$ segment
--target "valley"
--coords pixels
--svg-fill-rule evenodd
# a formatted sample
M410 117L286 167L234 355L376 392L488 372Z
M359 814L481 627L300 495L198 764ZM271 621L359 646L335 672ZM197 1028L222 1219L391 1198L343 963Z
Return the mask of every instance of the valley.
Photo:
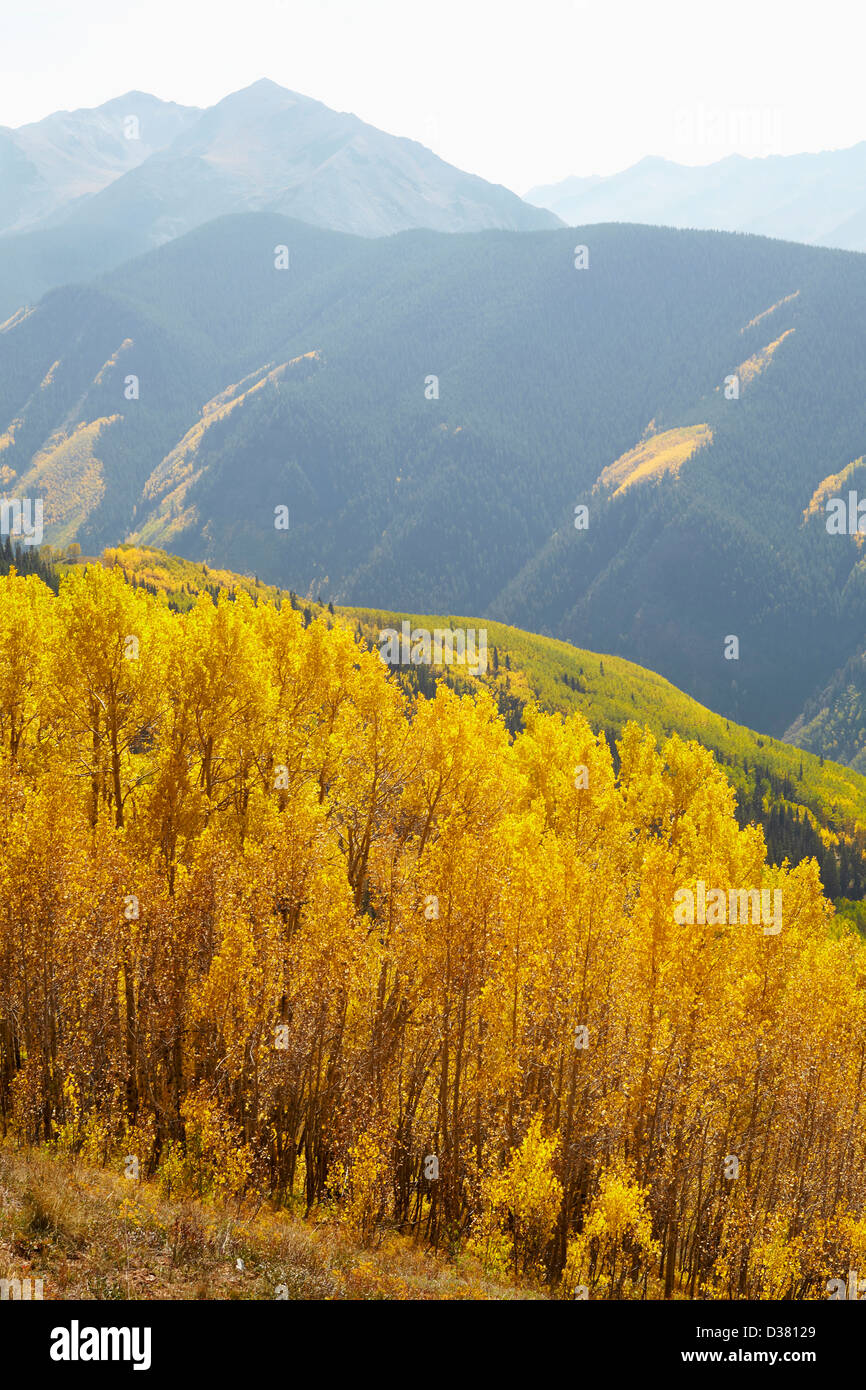
M77 538L89 553L125 539L239 571L325 601L471 613L623 656L658 672L722 715L780 737L859 649L866 626L859 538L830 535L809 506L823 479L850 474L865 447L866 410L853 364L866 349L866 272L859 256L751 238L610 225L584 232L594 248L589 269L573 269L574 231L451 233L414 231L372 241L258 212L219 219L88 283L55 291L0 330L0 465L9 494L44 496L45 541L57 545ZM290 269L275 269L273 250L291 247ZM739 661L722 658L727 635L738 637ZM289 530L274 528L276 507L288 509Z

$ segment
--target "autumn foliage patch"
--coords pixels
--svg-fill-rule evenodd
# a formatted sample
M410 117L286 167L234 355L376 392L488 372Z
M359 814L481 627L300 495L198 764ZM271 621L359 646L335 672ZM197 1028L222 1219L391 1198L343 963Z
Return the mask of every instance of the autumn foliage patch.
M56 598L37 577L0 579L0 1127L10 1141L47 1145L122 1173L130 1158L174 1200L269 1201L326 1210L372 1246L396 1233L481 1262L490 1275L547 1283L568 1297L824 1297L825 1282L866 1258L864 957L858 936L833 922L814 862L768 868L761 829L736 825L733 791L708 751L673 736L663 747L635 724L620 739L618 774L607 742L577 713L565 719L527 707L524 731L512 739L487 694L412 699L348 628L327 614L306 626L300 613L237 593L176 613L108 568L73 569ZM675 921L675 893L696 883L784 891L781 932Z

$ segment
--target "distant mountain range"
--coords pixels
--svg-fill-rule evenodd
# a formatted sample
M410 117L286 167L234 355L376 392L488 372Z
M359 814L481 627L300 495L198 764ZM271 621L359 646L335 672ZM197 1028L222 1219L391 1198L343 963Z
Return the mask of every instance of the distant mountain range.
M866 251L866 140L848 149L795 155L752 158L735 155L704 166L692 167L650 156L622 172L609 177L569 178L551 185L535 187L526 196L530 203L552 210L570 225L615 221L688 228L747 232L835 248Z
M756 238L625 226L447 235L418 230L376 240L321 229L269 212L219 218L85 285L56 289L31 311L14 315L0 330L0 485L12 495L44 497L46 539L61 544L76 537L89 553L127 537L343 603L485 615L626 657L661 673L707 705L754 727L781 734L862 646L866 625L866 574L856 536L827 534L821 498L866 453L866 403L859 364L866 358L866 257ZM589 246L587 269L574 267L577 239ZM275 528L276 507L288 507L289 530ZM289 269L276 268L274 248L289 249ZM728 636L739 637L739 659L724 656ZM589 507L589 529L575 529L580 505Z
M530 206L509 190L454 168L417 142L384 133L358 119L264 79L205 110L178 106L135 91L92 110L58 113L19 130L0 129L0 316L36 299L53 286L93 276L222 214L264 210L279 211L315 225L373 237L419 227L452 232L495 228L529 230L561 225L555 214Z

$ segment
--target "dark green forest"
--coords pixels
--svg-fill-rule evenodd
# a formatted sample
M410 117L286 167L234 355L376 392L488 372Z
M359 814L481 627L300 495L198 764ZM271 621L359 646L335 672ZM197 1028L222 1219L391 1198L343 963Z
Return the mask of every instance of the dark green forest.
M860 554L853 537L827 535L821 513L803 521L816 487L866 451L866 404L856 366L866 352L866 267L858 255L739 235L615 225L537 232L446 235L417 231L375 241L316 229L269 213L222 218L91 282L50 292L31 315L0 334L0 429L11 434L1 455L22 495L44 487L49 541L77 539L92 553L126 535L326 601L476 613L636 660L729 717L780 735L863 645L866 611ZM678 471L614 492L597 484L601 472L649 433L706 423L714 438ZM75 425L106 422L83 464L60 453L36 469L30 461ZM725 378L781 338L771 360L726 400ZM100 486L80 487L80 470L95 457ZM284 243L292 252L288 271L274 269L274 248ZM588 530L572 525L578 503L591 509ZM140 381L139 398L127 401L123 385L131 373ZM588 269L574 269L577 243L589 246ZM729 634L739 637L739 659L724 659ZM288 507L289 528L274 528L275 507ZM439 399L424 395L429 377L438 377ZM194 428L184 451L165 461Z

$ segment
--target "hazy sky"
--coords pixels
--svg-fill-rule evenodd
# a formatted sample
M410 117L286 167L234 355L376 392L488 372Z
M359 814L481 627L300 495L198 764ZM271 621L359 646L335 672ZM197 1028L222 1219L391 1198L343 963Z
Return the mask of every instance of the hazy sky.
M753 155L844 147L866 138L866 102L863 95L860 6L851 0L724 0L474 0L0 0L0 125L21 125L57 109L91 106L135 88L186 104L207 105L263 76L356 115L385 130L419 139L454 164L517 190L573 174L610 174L652 153L695 165L735 152Z

